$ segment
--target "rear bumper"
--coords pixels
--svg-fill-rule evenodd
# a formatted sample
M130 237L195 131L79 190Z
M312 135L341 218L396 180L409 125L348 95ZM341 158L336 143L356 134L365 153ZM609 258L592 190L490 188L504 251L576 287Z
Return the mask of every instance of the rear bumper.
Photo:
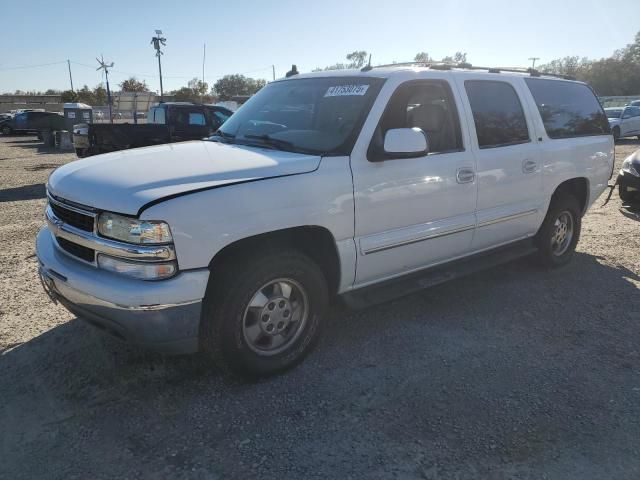
M39 261L39 271L43 286L53 301L58 301L74 314L102 330L122 340L151 349L167 353L192 353L198 350L198 336L202 303L209 274L207 269L183 272L171 279L153 282L132 279L101 270L76 260L58 248L55 238L47 227L43 227L37 235L36 250Z

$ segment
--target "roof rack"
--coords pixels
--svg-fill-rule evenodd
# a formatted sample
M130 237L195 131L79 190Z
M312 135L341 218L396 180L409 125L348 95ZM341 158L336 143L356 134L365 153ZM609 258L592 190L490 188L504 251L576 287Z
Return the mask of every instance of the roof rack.
M565 75L541 72L532 68L506 67L490 67L474 66L469 63L460 63L456 64L444 63L420 62L415 61L411 62L404 62L387 64L374 66L368 65L360 71L368 71L372 69L377 68L400 66L415 66L429 68L435 70L449 70L456 69L479 70L485 70L489 73L499 73L503 72L514 73L527 73L533 77L547 76L559 78L567 80L576 80L575 77Z

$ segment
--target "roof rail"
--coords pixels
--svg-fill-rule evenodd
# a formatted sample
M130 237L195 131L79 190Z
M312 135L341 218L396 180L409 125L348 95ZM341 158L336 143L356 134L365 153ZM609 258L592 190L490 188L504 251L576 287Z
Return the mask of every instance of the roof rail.
M429 68L435 70L449 70L456 69L479 70L485 70L489 73L499 73L503 72L514 73L527 73L533 77L547 76L559 78L567 80L577 80L573 76L550 73L541 72L532 68L512 67L492 67L474 66L469 63L461 63L455 64L439 62L438 63L413 61L414 62L403 62L372 66L369 65L360 70L363 71L368 71L372 69L377 68L400 66L413 66Z

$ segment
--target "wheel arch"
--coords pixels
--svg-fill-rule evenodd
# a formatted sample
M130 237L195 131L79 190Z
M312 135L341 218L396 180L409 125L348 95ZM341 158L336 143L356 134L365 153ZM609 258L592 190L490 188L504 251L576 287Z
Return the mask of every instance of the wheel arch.
M564 181L557 186L553 192L552 199L560 193L566 193L575 197L579 201L582 216L585 214L589 204L589 194L590 190L589 179L585 177L576 177Z
M266 251L270 249L285 248L293 248L305 254L315 261L323 272L325 276L330 294L336 294L340 285L341 273L340 257L334 236L326 227L318 226L297 226L258 234L237 240L227 245L216 253L209 263L208 267L211 272L210 280L215 278L215 271L224 263L231 260L235 256L247 252Z

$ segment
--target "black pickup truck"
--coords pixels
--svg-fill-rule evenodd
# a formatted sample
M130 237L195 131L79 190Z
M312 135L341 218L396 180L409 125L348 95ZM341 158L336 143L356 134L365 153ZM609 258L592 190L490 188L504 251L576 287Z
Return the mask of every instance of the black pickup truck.
M73 139L76 152L79 157L85 157L108 152L139 147L199 139L212 135L233 112L223 107L182 102L164 102L150 108L146 123L140 124L119 123L115 124L82 124L74 125L74 132Z

